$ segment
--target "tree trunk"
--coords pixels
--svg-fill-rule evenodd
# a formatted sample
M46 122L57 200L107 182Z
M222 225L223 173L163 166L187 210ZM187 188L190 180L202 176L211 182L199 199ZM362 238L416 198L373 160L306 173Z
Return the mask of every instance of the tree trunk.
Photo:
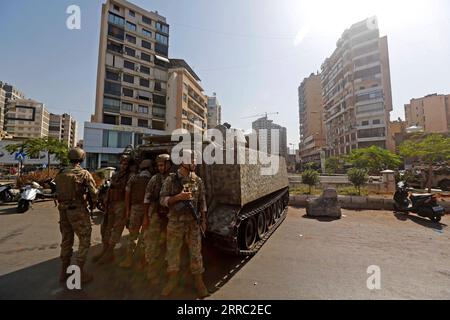
M47 166L48 174L49 176L50 174L50 153L48 150L48 158L47 156L48 160Z
M432 183L433 166L433 164L434 163L430 162L429 167L427 183L428 193L431 193Z

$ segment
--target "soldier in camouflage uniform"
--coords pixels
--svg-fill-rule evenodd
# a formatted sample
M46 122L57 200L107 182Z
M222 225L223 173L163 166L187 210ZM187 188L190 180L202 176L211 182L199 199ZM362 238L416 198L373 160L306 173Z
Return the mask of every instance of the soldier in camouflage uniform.
M129 233L127 251L125 260L118 266L128 268L133 264L133 257L136 253L136 242L139 236L139 232L142 226L145 212L144 209L144 198L146 187L151 177L151 171L152 164L150 160L144 159L139 166L141 172L131 177L128 182L126 188L125 202L126 204L126 216L129 223L128 227Z
M192 162L183 162L176 173L170 174L163 184L160 195L160 204L169 208L167 234L167 249L166 258L168 266L167 270L169 277L168 281L162 292L162 296L169 296L178 283L178 276L180 269L180 255L182 246L185 240L189 248L190 258L190 268L194 278L194 283L200 297L204 297L209 294L207 288L204 284L202 275L204 271L201 249L202 234L206 229L206 206L205 191L202 179L195 174L196 162L195 153L189 150L187 153L191 156ZM188 200L195 211L200 213L200 221L197 221L192 212L186 204Z
M93 203L95 203L97 195L97 191L95 181L89 172L81 168L80 163L85 159L85 152L79 148L70 149L68 157L71 163L70 167L66 168L59 172L55 179L56 187L56 194L60 219L59 223L62 236L61 251L62 267L60 275L60 281L63 282L67 280L68 275L66 272L71 263L71 259L73 251L74 237L75 233L79 240L79 247L76 262L81 271L81 282L86 283L92 281L92 276L85 272L84 267L87 257L91 239L91 220L86 205L88 195L90 196Z
M168 177L171 166L170 157L168 154L161 154L156 159L158 173L153 176L147 185L145 195L145 209L146 215L144 219L144 232L145 255L148 265L148 271L147 275L151 285L153 286L158 284L159 280L159 272L162 267L164 259L166 242L166 233L168 220L167 216L168 210L166 207L160 205L159 198L160 193L163 182Z
M112 176L110 187L108 191L106 203L107 205L106 213L107 217L107 223L104 227L102 242L103 242L103 251L97 256L92 259L97 262L101 265L114 262L114 249L116 245L120 240L127 221L126 215L125 198L125 191L126 185L131 175L130 171L131 161L128 157L122 157L120 163L120 170Z

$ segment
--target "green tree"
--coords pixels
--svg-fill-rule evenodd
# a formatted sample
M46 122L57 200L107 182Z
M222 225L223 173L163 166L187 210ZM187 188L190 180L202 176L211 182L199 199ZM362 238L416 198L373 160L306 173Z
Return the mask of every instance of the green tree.
M380 171L389 169L393 170L397 169L402 163L400 156L385 149L375 146L370 146L372 147L357 149L353 150L351 154L347 156L346 160L352 165L357 168L362 169L366 169L369 173L378 174L380 173Z
M327 159L326 158L325 164L326 172L330 174L337 173L343 170L343 164L344 160L338 157L331 157Z
M317 171L313 170L305 170L302 174L302 183L303 183L309 186L309 193L310 195L312 191L312 187L318 184L319 180L319 174Z
M11 153L19 151L23 151L28 155L34 156L38 156L40 152L47 152L47 169L50 170L50 161L52 154L59 162L64 165L68 164L68 146L64 143L55 138L51 137L45 137L43 138L30 139L18 144L13 144L6 146L6 150Z
M369 177L366 170L364 169L354 168L350 168L347 172L349 180L357 189L358 190L358 194L361 195L361 186L362 186L368 182Z
M400 154L406 158L417 158L426 165L428 166L428 175L427 184L428 192L431 192L433 169L433 165L438 162L450 160L450 139L438 134L430 134L425 137L421 137L413 139L407 140L400 146Z
M315 162L308 162L304 164L304 170L317 170L319 169L319 165Z

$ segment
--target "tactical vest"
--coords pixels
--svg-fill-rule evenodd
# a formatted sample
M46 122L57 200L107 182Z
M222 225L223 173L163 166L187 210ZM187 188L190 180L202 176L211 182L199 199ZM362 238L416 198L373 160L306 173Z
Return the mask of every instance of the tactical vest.
M151 177L142 175L139 174L134 177L131 185L130 196L131 204L143 204L147 185L150 180Z
M59 173L55 179L57 194L57 199L59 203L79 203L84 201L84 195L86 191L84 189L84 176L81 169L67 169Z
M157 207L157 212L165 218L166 218L166 214L168 213L168 208L160 204L160 193L165 177L164 179L162 174L157 174L156 182L157 186L157 190L159 191L156 197Z
M130 175L128 174L130 173L123 173L119 172L115 177L114 175L111 181L111 185L109 191L108 200L111 201L124 201L125 199L125 190L126 184Z

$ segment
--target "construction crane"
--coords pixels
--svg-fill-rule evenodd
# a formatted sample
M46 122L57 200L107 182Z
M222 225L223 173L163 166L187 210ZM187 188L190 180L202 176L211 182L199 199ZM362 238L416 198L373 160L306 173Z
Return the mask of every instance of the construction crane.
M274 115L274 114L278 115L280 113L278 112L269 113L265 112L264 114L260 114L246 117L240 118L243 119L254 118L259 117L263 117L267 118L268 115Z

